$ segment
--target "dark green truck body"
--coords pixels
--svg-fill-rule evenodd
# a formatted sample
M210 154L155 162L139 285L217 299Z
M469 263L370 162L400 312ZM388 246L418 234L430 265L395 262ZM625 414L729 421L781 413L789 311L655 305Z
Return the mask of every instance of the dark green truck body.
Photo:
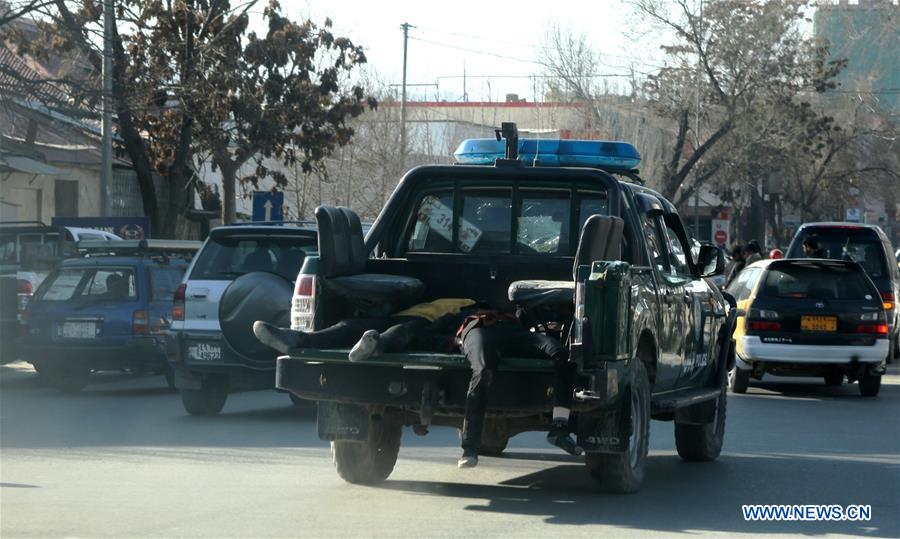
M724 389L734 314L719 290L700 275L709 269L697 269L688 235L674 207L655 192L598 169L497 165L493 166L430 166L413 169L403 178L366 237L367 272L419 278L425 286L423 301L443 297L469 297L514 310L506 292L512 282L523 280L572 281L583 287L583 312L572 307L574 318L559 336L568 346L579 373L575 394L573 429L591 464L592 456L627 454L637 422L630 389L638 369L650 384L649 405L641 414L694 426L715 422L724 403ZM461 426L470 369L464 355L411 352L378 356L362 362L349 363L346 350L300 349L278 359L276 386L301 398L319 401L319 435L338 449L349 444L371 444L373 428L382 433L385 423L413 426L417 433L427 432L427 425ZM550 360L503 357L492 386L483 443L498 454L512 435L529 430L546 430L550 423L554 371ZM573 268L581 226L590 214L616 215L624 220L621 260L596 261ZM312 326L319 330L355 314L349 307L317 283ZM422 211L446 211L451 223L436 233L432 219L423 234ZM300 274L316 275L319 261L309 256ZM337 457L338 472L351 482L374 482L343 473ZM475 244L461 240L473 229L478 230ZM580 326L581 338L574 338L575 326Z

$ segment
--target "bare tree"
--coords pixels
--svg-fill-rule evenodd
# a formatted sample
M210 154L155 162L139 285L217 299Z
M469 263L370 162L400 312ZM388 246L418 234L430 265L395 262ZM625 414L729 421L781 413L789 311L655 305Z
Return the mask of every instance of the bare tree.
M0 28L20 18L28 15L41 9L53 4L55 0L18 0L20 1L6 2L0 1Z
M705 157L743 122L757 114L760 108L792 100L802 101L809 94L833 88L834 78L843 65L840 61L828 61L828 50L815 41L804 38L799 28L807 2L803 0L758 3L739 0L675 0L669 3L658 0L632 0L636 13L661 29L674 34L674 41L663 47L671 67L665 67L650 77L646 88L658 111L675 123L677 133L661 186L662 193L679 204L685 202L712 175L693 172ZM717 169L715 165L707 165L704 171Z

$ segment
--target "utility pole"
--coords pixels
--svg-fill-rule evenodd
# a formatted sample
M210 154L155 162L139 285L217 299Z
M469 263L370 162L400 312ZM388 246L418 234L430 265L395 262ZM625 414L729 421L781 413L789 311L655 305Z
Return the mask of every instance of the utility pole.
M695 87L696 93L695 116L695 146L695 152L700 145L700 93L700 80L701 76L700 64L700 60L698 55L697 66L696 83ZM699 214L700 188L699 184L695 185L694 208L694 230L695 238L699 239L700 235ZM703 0L700 0L700 23L699 27L702 35L703 29ZM697 171L695 167L694 175L696 184ZM710 215L710 224L712 224L712 215Z
M466 85L467 81L466 74L466 65L464 60L463 67L463 100L464 102L468 102L467 86Z
M110 187L112 183L112 69L114 9L113 0L103 0L104 10L104 48L102 70L102 109L101 146L100 203L101 216L111 216Z
M407 75L407 52L408 34L409 28L416 28L408 23L404 23L400 26L403 31L403 66L402 79L401 102L401 106L400 110L401 114L401 153L400 158L401 170L405 170L405 161L407 150L406 112L406 97Z

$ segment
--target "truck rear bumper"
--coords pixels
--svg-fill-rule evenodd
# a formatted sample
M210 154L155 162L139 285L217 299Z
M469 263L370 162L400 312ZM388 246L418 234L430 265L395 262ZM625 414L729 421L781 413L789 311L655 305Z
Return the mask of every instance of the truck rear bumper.
M277 360L276 388L288 391L304 399L415 409L431 406L437 415L462 415L471 374L468 368L413 364L395 365L316 361L311 359L282 356ZM553 388L555 377L553 369L526 371L501 369L494 374L489 399L489 411L516 414L532 414L549 412L553 404ZM589 400L574 403L575 411L593 409L610 404L618 395L617 389L607 393L607 373L604 369L602 384L596 384L602 391L592 392ZM579 386L587 386L592 379L580 376Z

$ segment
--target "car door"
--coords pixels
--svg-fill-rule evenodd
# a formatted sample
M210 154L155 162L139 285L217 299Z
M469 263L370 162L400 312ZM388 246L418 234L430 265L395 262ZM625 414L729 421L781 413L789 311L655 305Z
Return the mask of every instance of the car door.
M756 267L752 267L743 270L732 282L725 290L735 298L739 315L736 322L733 335L736 345L736 351L738 355L746 357L743 351L741 338L744 334L746 313L750 307L751 299L751 295L762 272L762 268Z
M698 368L694 366L695 359L705 359L697 355L702 348L704 321L701 313L702 305L708 303L708 291L706 283L700 279L694 279L690 265L687 258L691 252L689 246L682 242L681 237L686 237L678 215L670 213L660 217L660 228L664 241L669 271L662 276L668 290L665 299L667 308L671 311L673 322L671 327L672 335L673 353L679 366L679 386Z
M645 212L641 213L641 225L649 259L648 264L656 274L659 316L657 337L660 355L658 361L655 386L658 391L665 391L673 388L679 376L681 362L679 337L683 320L683 309L675 301L681 287L669 277L671 272L660 215L657 211Z

